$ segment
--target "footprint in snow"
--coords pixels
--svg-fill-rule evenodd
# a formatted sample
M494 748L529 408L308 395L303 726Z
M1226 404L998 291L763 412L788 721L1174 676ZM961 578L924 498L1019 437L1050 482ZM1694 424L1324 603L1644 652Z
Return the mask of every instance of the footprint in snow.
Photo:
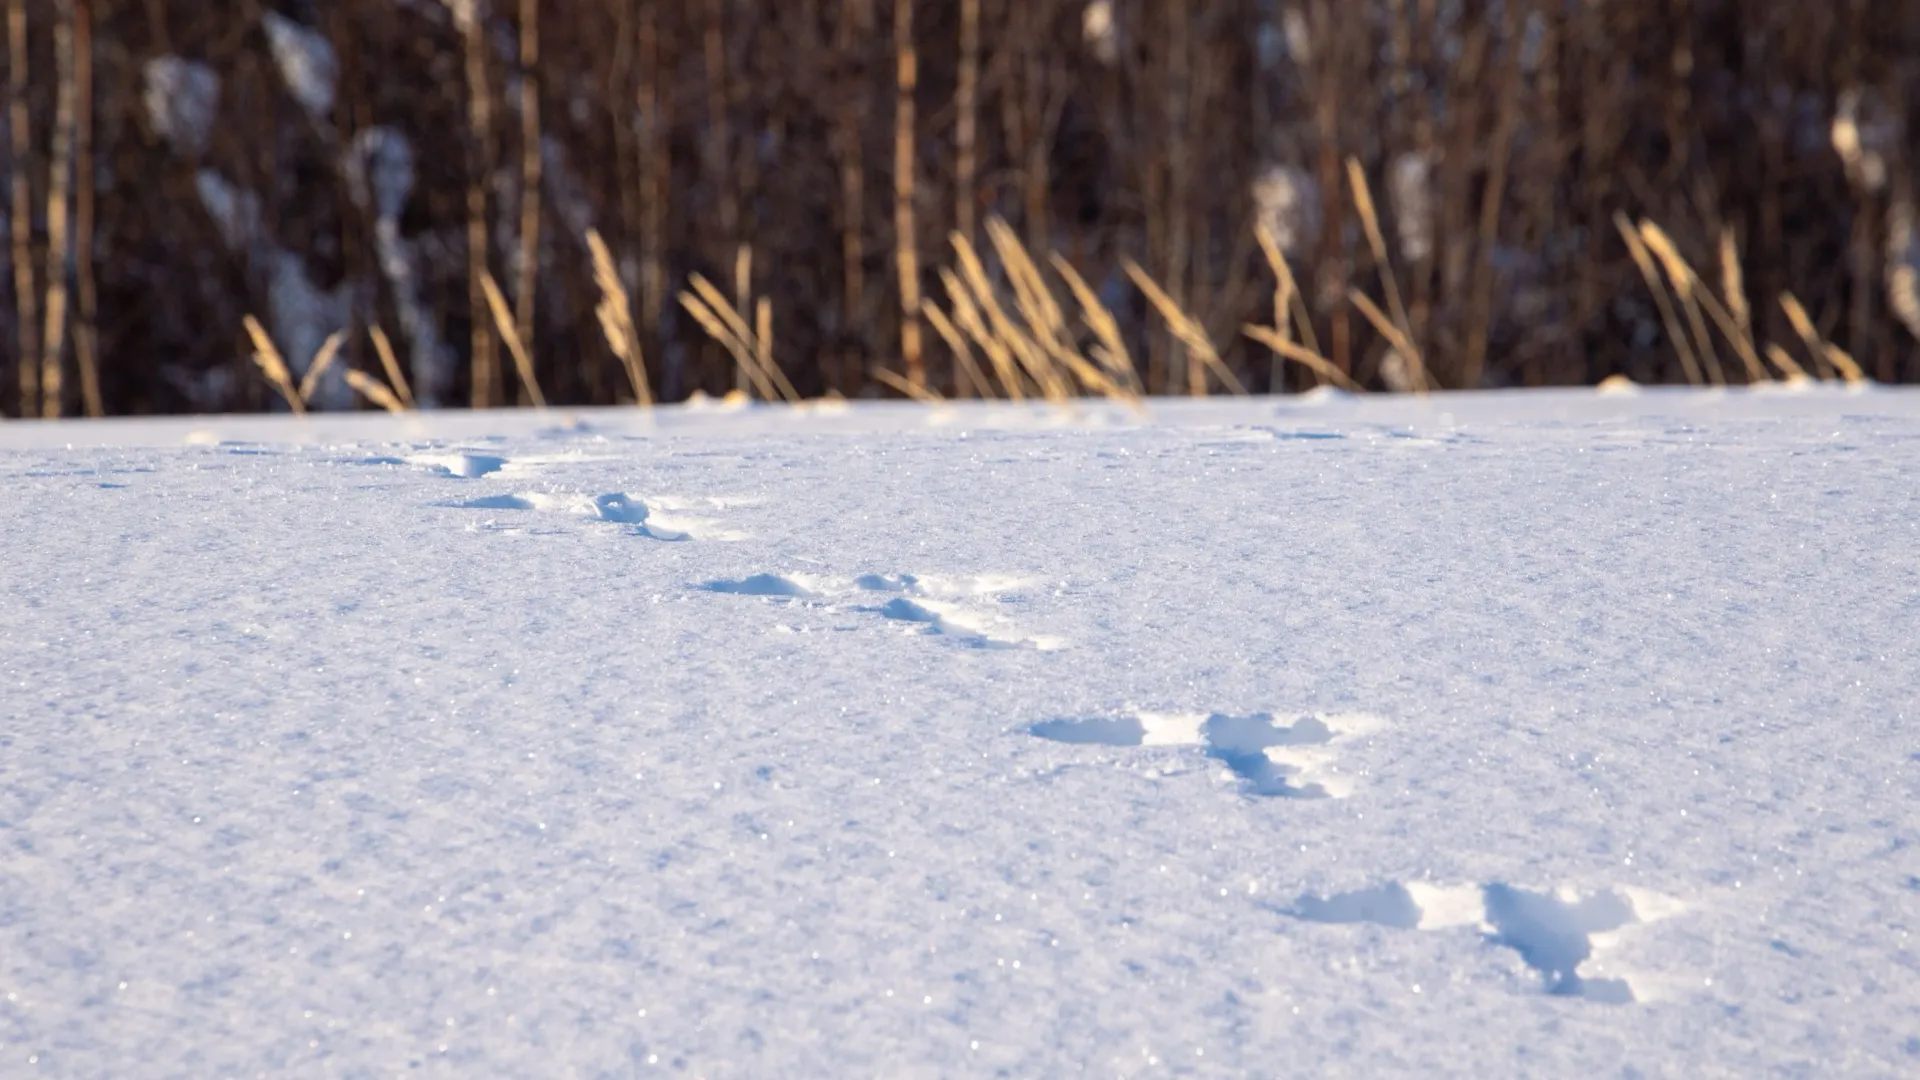
M542 455L518 455L511 457L489 452L472 450L449 450L415 454L400 458L377 458L374 462L417 466L437 475L463 479L476 479L497 474L503 477L526 477L544 472L550 466L612 460L608 457L590 455L574 451Z
M403 459L406 463L423 467L440 475L469 479L484 477L501 471L511 463L510 459L499 455L470 452L453 452L415 455Z
M1055 649L1064 646L1057 638L1019 634L1001 616L981 605L989 597L1003 602L1029 583L1014 578L997 576L963 577L863 574L849 580L810 576L757 573L743 578L712 580L698 586L708 592L759 597L804 604L836 612L853 612L912 627L924 635L945 637L965 646L994 649L1018 648Z
M1353 775L1341 769L1338 760L1341 743L1380 726L1378 718L1362 714L1303 715L1285 724L1269 713L1247 715L1139 712L1110 717L1053 719L1029 726L1029 734L1059 743L1121 747L1161 746L1198 748L1209 758L1222 762L1240 781L1244 791L1255 796L1295 798L1344 798L1353 791Z
M633 534L664 541L683 541L693 539L738 539L738 534L707 528L712 524L704 520L665 514L624 493L610 493L593 495L549 492L523 492L480 497L454 504L456 508L473 510L526 511L564 515L629 526Z
M738 580L717 580L706 583L703 587L706 591L727 594L804 599L815 596L813 591L796 579L768 573L757 573Z
M1605 957L1632 928L1681 914L1686 908L1680 901L1644 890L1626 888L1581 894L1568 888L1542 893L1499 882L1449 887L1422 882L1392 883L1323 897L1310 894L1299 897L1285 913L1301 920L1324 924L1372 924L1407 930L1437 931L1470 928L1490 944L1515 950L1548 995L1617 1004L1647 1000L1671 980L1629 971L1605 962Z

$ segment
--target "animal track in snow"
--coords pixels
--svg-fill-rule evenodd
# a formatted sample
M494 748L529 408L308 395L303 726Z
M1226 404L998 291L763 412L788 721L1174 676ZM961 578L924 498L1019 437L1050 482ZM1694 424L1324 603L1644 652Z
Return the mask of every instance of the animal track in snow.
M810 598L816 595L812 589L795 578L766 573L759 573L737 580L717 580L706 583L703 587L708 591L720 593L769 597Z
M863 592L894 595L876 607L867 605L860 608L890 620L923 626L926 633L950 636L969 643L992 647L1017 647L1026 643L1045 649L1053 646L1041 639L1024 639L1009 635L990 614L971 610L953 600L933 597L980 597L1017 589L1022 583L1010 578L924 578L906 573L893 577L869 573L855 579L854 585Z
M1325 897L1307 894L1298 898L1287 912L1298 919L1327 924L1371 923L1400 929L1437 930L1472 927L1489 943L1514 949L1529 968L1539 974L1546 994L1612 1003L1629 1003L1651 997L1657 980L1605 966L1603 957L1629 928L1674 916L1686 910L1681 902L1649 891L1627 888L1582 894L1570 889L1537 892L1502 883L1445 887L1422 882L1391 883Z
M416 455L405 458L406 463L420 466L447 476L471 479L486 476L500 471L510 463L510 459L496 455L468 452L454 452Z
M1125 747L1146 746L1196 747L1231 770L1249 794L1271 797L1304 798L1347 797L1353 790L1353 774L1343 771L1337 762L1340 743L1381 726L1378 718L1364 714L1302 715L1287 725L1268 713L1247 715L1139 712L1110 717L1053 719L1029 726L1030 734L1057 742Z
M609 460L610 458L574 453L542 455L523 455L512 457L474 450L451 450L410 455L401 459L377 459L383 461L415 465L440 475L465 479L475 479L495 474L507 477L532 475L543 471L547 466Z
M849 580L811 576L756 573L743 578L708 581L699 587L709 592L763 597L789 603L802 603L828 610L862 613L915 627L923 634L953 638L958 643L984 648L1035 648L1049 651L1065 644L1054 637L1020 635L1003 618L978 604L988 597L1011 603L1009 596L1030 583L1016 578L1000 576L963 577L863 574Z
M730 540L739 538L739 534L717 529L707 520L663 513L624 493L610 493L594 495L556 492L525 492L480 497L455 504L457 508L481 510L532 511L562 514L630 526L634 534L665 541L700 539Z

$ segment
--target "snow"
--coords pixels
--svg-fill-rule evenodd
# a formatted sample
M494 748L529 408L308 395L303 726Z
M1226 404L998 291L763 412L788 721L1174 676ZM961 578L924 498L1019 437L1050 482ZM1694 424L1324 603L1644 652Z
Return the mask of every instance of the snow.
M169 54L147 60L143 66L143 103L149 126L184 157L197 158L206 152L218 113L221 84L220 76L206 65Z
M333 106L339 61L325 35L275 12L267 12L261 18L274 60L291 95L316 122L326 123Z
M1802 387L1790 392L1505 393L1380 400L1339 395L1108 407L886 405L206 418L0 426L0 1076L485 1075L1909 1075L1920 1069L1920 657L1920 393Z

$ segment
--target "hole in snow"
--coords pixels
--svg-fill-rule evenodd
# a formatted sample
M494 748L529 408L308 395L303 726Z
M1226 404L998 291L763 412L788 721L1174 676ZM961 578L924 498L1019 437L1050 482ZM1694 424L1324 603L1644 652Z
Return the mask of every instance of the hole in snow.
M619 492L593 495L547 492L523 492L480 497L453 504L464 509L540 511L592 518L612 523L636 526L635 534L666 541L680 541L692 538L688 531L661 522L643 502Z
M500 471L509 464L509 460L503 456L473 453L440 454L418 455L405 459L410 463L422 466L448 476L472 479L486 476Z
M1631 989L1624 981L1613 979L1584 979L1577 969L1592 953L1592 935L1615 930L1638 921L1631 904L1613 892L1602 892L1586 897L1563 897L1495 883L1485 887L1486 916L1498 934L1492 939L1519 952L1523 960L1542 976L1547 993L1556 996L1572 996L1617 1003L1633 1001Z
M1034 735L1054 741L1071 744L1086 744L1128 747L1141 745L1146 730L1137 717L1079 719L1060 719L1045 721L1032 725L1029 730Z
M1030 734L1056 742L1118 746L1199 746L1207 756L1226 765L1251 794L1272 797L1309 798L1345 796L1351 789L1346 777L1334 766L1331 745L1343 733L1342 719L1308 715L1288 724L1278 723L1271 713L1246 715L1175 713L1141 713L1130 717L1050 720L1029 726ZM1373 726L1363 718L1353 718L1361 728Z
M459 504L459 508L470 509L531 510L538 508L532 500L517 495L495 495L468 500Z
M1422 883L1390 884L1322 897L1309 894L1299 897L1286 913L1303 920L1328 924L1372 923L1399 929L1436 929L1475 924L1487 941L1515 950L1526 965L1540 976L1543 990L1550 995L1620 1004L1637 1000L1629 980L1582 975L1580 969L1595 954L1595 937L1678 912L1682 905L1650 894L1640 894L1645 911L1637 910L1631 896L1611 890L1582 895L1567 891L1537 892L1498 882L1476 887L1444 888Z
M811 590L794 578L768 573L757 573L741 579L709 581L701 587L707 591L728 594L760 596L805 598L813 595Z
M1396 882L1376 887L1335 894L1325 898L1305 894L1296 901L1290 913L1304 920L1328 924L1348 924L1371 923L1401 929L1414 929L1420 924L1422 910L1407 890Z

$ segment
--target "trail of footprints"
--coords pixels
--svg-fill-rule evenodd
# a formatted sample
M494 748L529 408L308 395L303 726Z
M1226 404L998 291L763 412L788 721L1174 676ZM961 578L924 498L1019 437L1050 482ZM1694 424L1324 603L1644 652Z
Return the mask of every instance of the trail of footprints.
M1648 1000L1664 981L1607 964L1607 957L1635 928L1682 914L1686 905L1672 898L1632 887L1583 893L1568 889L1536 891L1502 882L1448 886L1410 880L1330 895L1302 894L1282 913L1301 922L1331 925L1371 924L1405 931L1473 933L1492 946L1513 949L1547 995L1616 1004ZM1230 770L1243 793L1256 798L1339 799L1353 795L1358 777L1340 762L1344 746L1385 726L1380 717L1357 713L1296 715L1132 711L1113 715L1043 720L1024 729L1032 736L1062 744L1116 748L1177 748L1195 751ZM1057 638L1021 634L986 604L1006 602L1029 584L1016 578L863 574L850 578L764 572L700 583L702 591L875 618L968 647L1053 650L1066 645ZM644 502L621 492L594 494L528 491L479 497L451 504L460 509L566 515L625 526L635 535L665 541L745 539L708 518L687 515L694 507L723 508L723 503L660 499ZM380 461L422 467L451 478L514 477L535 473L544 465L591 459L570 455L534 459L456 450Z
M758 597L869 616L963 645L985 648L1057 649L1065 645L1059 638L1020 633L990 606L1014 601L1028 582L1001 576L959 577L866 573L850 579L758 573L739 579L710 580L699 587L708 592ZM690 511L725 509L722 501L652 498L644 501L622 492L593 494L546 491L523 491L477 497L451 504L455 509L559 515L625 525L633 535L664 541L747 539L746 535ZM546 465L594 460L580 455L514 458L467 449L372 460L385 464L409 464L449 478L519 477L537 473ZM481 527L520 532L519 527L489 516Z
M1451 887L1416 881L1398 882L1327 896L1304 894L1282 912L1302 922L1322 924L1371 924L1404 930L1474 933L1490 945L1515 950L1547 995L1616 1004L1649 1000L1673 980L1609 965L1607 956L1637 927L1684 913L1682 902L1649 891L1627 888L1583 893L1569 889L1540 892L1502 882ZM1051 719L1028 726L1030 735L1064 744L1121 748L1159 747L1191 749L1226 766L1248 796L1306 799L1347 797L1353 793L1359 775L1341 765L1341 751L1355 739L1384 727L1384 720L1367 714L1302 714L1285 720L1270 713L1251 714L1140 711L1100 717Z
M593 494L536 490L476 497L451 504L457 510L524 512L582 518L626 526L633 535L664 541L709 540L730 541L744 539L746 535L723 527L710 517L697 516L691 511L725 508L720 501L659 498L644 501L622 492ZM546 466L600 460L580 454L511 457L475 451L447 451L417 454L401 458L373 459L380 463L412 465L449 478L476 479L485 477L520 478L540 473ZM508 531L522 531L493 517L480 527Z
M1616 1004L1650 1000L1673 980L1608 964L1608 956L1637 927L1684 913L1682 901L1633 887L1583 893L1570 889L1539 892L1502 882L1456 886L1400 881L1328 896L1303 894L1282 911L1293 919L1316 924L1371 924L1404 930L1477 933L1487 944L1514 950L1547 995ZM1380 718L1365 714L1303 714L1286 721L1270 713L1246 715L1142 711L1110 716L1045 720L1027 727L1029 734L1058 743L1119 748L1164 747L1191 749L1227 766L1247 796L1289 798L1345 798L1353 793L1358 775L1342 767L1339 756L1344 745L1385 725Z

